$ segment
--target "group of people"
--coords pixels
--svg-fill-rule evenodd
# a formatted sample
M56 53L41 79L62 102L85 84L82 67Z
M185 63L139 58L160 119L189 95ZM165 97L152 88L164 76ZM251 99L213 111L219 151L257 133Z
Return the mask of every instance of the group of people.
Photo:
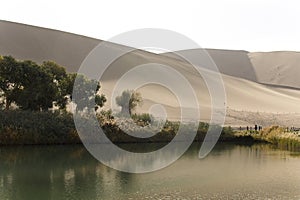
M300 131L300 128L298 128L291 126L293 127L286 127L285 132L296 132Z
M255 124L254 127L250 126L247 126L246 129L248 132L249 130L252 131L253 130L258 131L262 130L263 127L259 125ZM240 131L242 131L242 127L240 125Z
M254 127L250 126L242 127L241 125L239 128L240 131L244 130L251 131L260 131L264 128L260 125L255 124ZM300 128L295 127L291 126L293 127L286 127L284 128L284 132L299 132L300 134Z

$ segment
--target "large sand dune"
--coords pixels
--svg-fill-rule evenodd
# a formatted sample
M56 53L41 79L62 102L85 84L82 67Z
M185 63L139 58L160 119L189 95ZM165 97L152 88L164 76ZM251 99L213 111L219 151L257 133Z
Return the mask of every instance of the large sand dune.
M240 78L226 75L222 75L224 83L227 99L227 104L226 105L229 110L239 111L245 115L234 117L238 112L233 112L230 120L227 120L228 124L237 125L241 122L232 120L232 119L244 120L244 125L248 121L252 123L254 121L252 112L257 113L274 113L291 114L291 119L292 121L292 116L295 112L300 113L300 106L299 102L300 98L300 90L296 89L287 88L279 86L259 84L255 82ZM138 65L146 63L159 63L171 66L185 76L190 82L195 91L201 105L200 106L202 120L209 121L211 104L206 84L203 79L195 75L196 74L195 69L188 64L183 62L180 62L176 59L172 59L161 56L157 56L154 54L144 54L139 51L128 54L122 57L115 62L106 73L103 80L103 86L108 97L110 98L110 92L118 79L127 71ZM174 108L178 107L178 103L174 100L174 96L167 92L163 87L156 85L151 85L141 88L140 90L144 98L148 100L140 111L146 113L146 109L150 107L149 102L161 103L167 106L167 111L170 114L171 118L178 119L179 115L179 110ZM133 82L148 76L147 72L143 73L140 73L135 80L129 80ZM163 78L168 76L167 72L162 72L156 76L160 76ZM268 118L265 118L264 124L268 124ZM252 119L247 120L247 112ZM293 119L293 123L300 123ZM261 116L258 121L262 121ZM120 94L122 91L116 91ZM287 124L289 123L281 122L283 124ZM189 98L184 101L189 101Z
M220 68L221 71L227 98L226 103L229 113L226 119L226 123L232 125L241 125L259 123L266 125L274 123L278 123L282 125L289 125L300 126L300 121L299 117L300 109L300 90L295 88L289 88L284 86L300 87L297 77L299 70L297 57L298 53L288 52L281 56L276 53L269 53L265 59L265 53L249 53L245 51L213 50L209 49L208 52ZM29 59L39 62L46 60L53 60L62 65L66 66L68 71L72 72L76 71L87 54L101 41L99 40L63 32L8 22L0 21L0 55L11 55L19 59ZM168 54L160 55L139 50L136 50L121 57L114 62L105 73L101 80L103 87L103 91L110 100L114 86L123 74L138 65L150 63L160 63L171 67L179 72L188 80L195 91L200 104L201 115L201 119L209 122L211 110L211 103L206 84L201 76L197 76L197 71L189 64L175 56ZM154 84L149 84L139 89L144 99L144 105L136 110L139 112L147 112L151 105L158 103L164 105L169 119L179 119L179 104L174 95L164 87ZM127 47L109 43L107 46L107 51L114 52L126 51ZM133 83L143 79L149 75L145 72L141 72L133 79L128 80ZM166 70L155 75L162 78L171 78ZM270 119L274 115L279 116L283 116L283 120L274 121L274 117ZM191 52L196 55L197 50L187 50L187 52ZM186 97L185 102L189 102L191 97ZM273 60L272 55L279 58ZM276 70L278 66L280 68L278 72ZM122 91L116 91L119 95ZM181 87L180 82L177 87ZM258 82L267 83L262 84Z

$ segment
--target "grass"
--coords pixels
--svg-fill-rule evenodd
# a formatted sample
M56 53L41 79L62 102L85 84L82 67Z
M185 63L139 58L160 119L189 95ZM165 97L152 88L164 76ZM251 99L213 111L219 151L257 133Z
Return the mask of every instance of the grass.
M0 145L19 144L70 144L79 143L80 141L75 128L72 115L68 113L52 112L39 112L11 110L9 111L0 111Z
M1 110L0 113L0 145L19 145L42 144L73 144L82 143L76 131L72 114L65 112L38 112L15 110L5 111ZM147 138L136 138L125 133L119 126L116 119L112 116L112 111L101 111L98 116L99 123L110 140L115 143L131 143L166 142L170 142L177 134L179 127L183 129L182 133L187 135L193 131L198 131L195 137L195 141L203 141L209 128L209 123L200 122L197 130L188 123L182 124L179 122L169 121L167 120L163 125L162 129L154 136ZM231 141L239 143L250 144L254 143L254 137L247 135L236 135L231 127L223 127L219 141ZM133 117L133 123L143 128L151 128L156 122L151 122L151 115L141 114ZM131 128L130 122L120 120L129 128ZM91 121L87 118L85 120L87 123ZM212 128L221 128L216 126L212 126ZM296 145L291 142L292 147ZM284 145L280 140L280 144ZM186 137L183 134L183 139ZM273 140L270 137L269 140Z
M273 126L265 128L263 130L259 131L254 131L250 132L245 131L234 133L238 136L248 136L253 137L254 140L263 142L267 142L273 145L277 148L294 151L300 151L300 138L296 132L288 132L287 133L286 128L277 126Z

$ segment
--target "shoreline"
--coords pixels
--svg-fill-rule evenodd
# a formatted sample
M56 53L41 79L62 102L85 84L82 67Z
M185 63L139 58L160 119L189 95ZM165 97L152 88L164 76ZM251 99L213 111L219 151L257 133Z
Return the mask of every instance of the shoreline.
M77 133L72 114L64 112L42 112L20 111L0 111L0 147L7 146L24 146L43 145L47 146L54 145L73 145L82 144L82 140ZM178 133L180 122L166 121L165 123L154 136L147 138L138 138L139 129L134 128L139 126L144 128L143 131L152 131L156 130L155 122L149 123L149 121L139 118L134 122L130 122L123 118L113 118L109 113L105 113L98 116L99 124L109 140L115 144L132 144L169 143ZM216 127L217 128L222 128L221 136L218 139L218 143L223 142L246 145L250 145L260 143L268 143L278 147L291 149L296 151L300 151L300 136L299 132L287 132L286 127L272 126L259 131L239 131L235 130L231 127ZM195 133L192 131L198 131L195 136L193 142L203 142L209 127L209 123L199 122L198 129L196 130L188 124L182 124L182 129L180 139L184 140L186 135L190 133ZM91 126L95 125L87 118L83 118L83 123L91 123ZM130 131L136 133L137 138L125 133ZM117 124L121 124L121 127Z
M258 140L248 136L238 136L236 137L230 137L232 138L224 137L220 137L217 142L218 143L231 143L239 145L239 144L243 145L262 144L260 143L273 144L269 142L264 140ZM27 146L65 146L80 145L84 145L81 141L80 142L76 142L72 143L73 142L61 143L14 143L0 144L0 147ZM111 143L118 145L127 144L153 144L157 143L160 144L167 144L171 141L161 140L141 141L126 141L116 140ZM194 139L192 143L201 143L205 140L202 140ZM179 143L186 142L182 140L174 141L174 142ZM107 142L103 142L101 143L93 143L96 144L111 144Z
M263 144L270 145L277 149L286 150L294 152L300 152L300 140L295 141L293 138L275 137L271 139L263 137L259 134L260 135L240 135L236 136L237 132L235 132L235 137L220 137L216 144L229 144L245 146L250 146L259 144ZM34 143L28 144L30 143L24 144L0 144L0 148L21 147L60 147L81 146L85 145L81 142L75 142L73 143L70 142L66 143ZM118 146L123 145L139 145L139 144L143 145L158 144L162 146L166 145L171 141L155 140L144 142L138 141L140 142L126 141L115 141L112 143ZM203 140L194 139L192 143L202 144ZM175 141L176 143L180 143L185 141ZM110 144L108 143L94 143L97 144Z

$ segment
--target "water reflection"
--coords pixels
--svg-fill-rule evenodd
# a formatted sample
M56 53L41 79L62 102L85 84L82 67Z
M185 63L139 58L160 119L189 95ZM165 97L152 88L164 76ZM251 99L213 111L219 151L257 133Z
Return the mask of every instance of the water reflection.
M137 199L149 197L158 198L173 198L177 197L194 198L229 198L236 195L245 199L259 197L275 199L299 199L300 190L300 162L299 153L272 149L269 145L240 146L229 144L218 144L208 157L202 160L198 159L199 144L194 144L187 153L171 166L156 172L144 174L133 174L123 173L106 167L93 158L82 146L49 146L1 147L0 152L0 199L18 200L49 199L80 199L84 200L101 199L121 199L132 198ZM111 158L116 164L121 163L123 158ZM134 149L145 148L145 145L130 145ZM151 145L158 144L147 144L147 148L151 149ZM152 165L156 163L144 163L144 165ZM159 160L164 162L163 157Z

